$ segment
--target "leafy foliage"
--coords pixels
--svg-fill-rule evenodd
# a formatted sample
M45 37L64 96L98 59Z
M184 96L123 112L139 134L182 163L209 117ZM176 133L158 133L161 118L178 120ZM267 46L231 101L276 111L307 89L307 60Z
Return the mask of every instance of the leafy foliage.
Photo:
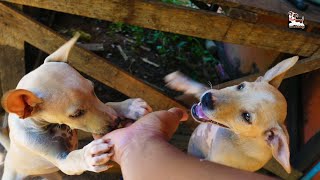
M204 62L208 62L217 63L217 61L213 55L205 48L204 43L205 43L203 39L170 33L159 31L150 30L135 26L129 25L122 23L114 23L109 27L112 31L126 34L130 34L136 41L135 46L146 45L155 49L161 57L170 59L174 59L183 61L187 60L191 58L197 60L203 60Z

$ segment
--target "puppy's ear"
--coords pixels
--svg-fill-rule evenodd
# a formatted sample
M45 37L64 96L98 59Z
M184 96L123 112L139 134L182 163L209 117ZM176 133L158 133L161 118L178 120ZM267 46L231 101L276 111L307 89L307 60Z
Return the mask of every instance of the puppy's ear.
M290 174L291 172L290 158L289 143L289 137L285 126L280 127L278 124L277 126L272 128L265 132L265 136L267 144L269 145L272 151L272 154L275 159L281 164L286 171L286 172Z
M18 115L21 119L24 119L30 116L34 113L35 108L37 104L42 103L42 100L35 95L31 92L27 90L21 89L15 89L17 90L13 90L6 92L2 98L1 103L4 109L9 113L14 113Z
M69 54L69 53L76 42L80 36L80 33L76 33L73 37L72 39L71 39L63 45L57 50L50 55L45 59L44 63L51 62L67 62L67 61Z
M263 77L259 77L256 81L266 81L273 86L277 88L279 87L283 79L286 72L297 62L299 58L298 56L294 56L294 57L289 58L279 63L275 66L266 72L264 76Z

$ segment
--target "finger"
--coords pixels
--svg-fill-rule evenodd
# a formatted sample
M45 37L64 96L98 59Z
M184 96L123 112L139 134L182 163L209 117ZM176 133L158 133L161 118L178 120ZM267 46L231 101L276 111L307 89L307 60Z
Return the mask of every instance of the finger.
M147 104L147 106L145 107L149 113L153 111L151 107Z
M90 154L95 155L104 153L110 150L110 148L114 145L112 145L105 143L101 143L103 144L94 145L90 150Z
M186 111L179 108L172 108L168 110L170 112L175 114L180 121L186 121L188 119L188 115Z

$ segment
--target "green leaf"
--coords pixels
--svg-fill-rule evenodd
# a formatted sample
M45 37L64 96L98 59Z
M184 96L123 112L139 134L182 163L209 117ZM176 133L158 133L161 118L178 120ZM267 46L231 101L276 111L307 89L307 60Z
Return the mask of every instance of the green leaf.
M178 46L176 47L180 48L184 47L187 43L186 41L182 41L176 45Z

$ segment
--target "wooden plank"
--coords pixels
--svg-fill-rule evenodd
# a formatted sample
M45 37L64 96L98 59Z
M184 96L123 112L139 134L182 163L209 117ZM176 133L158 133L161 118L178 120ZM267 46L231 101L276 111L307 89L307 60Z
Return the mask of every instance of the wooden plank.
M208 39L258 47L305 56L311 56L320 46L320 36L312 33L308 33L287 28L282 28L257 22L248 22L244 20L232 18L221 14L163 3L152 1L136 0L132 1L112 0L97 0L93 2L89 0L57 0L53 1L49 0L39 0L35 1L25 0L7 0L5 1L30 6L47 9L94 18L115 22L124 22L130 24L152 29L192 36Z
M293 168L292 167L292 172L290 174L286 173L286 172L280 164L273 158L263 167L263 168L271 172L280 177L282 178L280 179L291 180L296 180L300 178L303 174L295 169Z
M298 61L296 65L293 67L286 73L285 78L289 78L294 76L309 72L320 68L320 56L315 57L315 56L312 57L303 59ZM216 85L212 88L219 89L230 86L240 84L241 82L248 81L253 81L257 79L257 77L264 75L265 72L262 73L254 74L230 81Z
M16 38L11 34L9 29L0 24L1 33L0 34L0 97L7 91L16 87L19 81L23 76L25 74L24 51L24 41ZM1 110L1 105L0 108Z
M140 97L146 100L155 110L166 109L173 107L179 107L184 109L186 108L155 89L151 87L120 69L114 66L106 60L97 56L94 54L82 48L75 46L70 54L70 64L77 69L82 72L115 89L116 89L130 97ZM10 29L13 34L11 35L18 39L23 40L40 49L47 53L51 53L64 43L67 40L56 33L20 13L4 4L0 2L0 27L5 26Z
M288 14L286 14L290 11L293 11L305 17L305 21L306 23L317 24L319 25L320 21L320 7L318 7L312 4L308 4L309 8L305 11L301 11L295 8L292 4L287 1L283 0L267 0L269 1L261 0L253 0L255 1L249 0L197 0L207 3L212 3L217 4L223 6L227 6L233 8L237 8L249 11L249 12L253 12L258 14L272 16L276 16L288 19Z

